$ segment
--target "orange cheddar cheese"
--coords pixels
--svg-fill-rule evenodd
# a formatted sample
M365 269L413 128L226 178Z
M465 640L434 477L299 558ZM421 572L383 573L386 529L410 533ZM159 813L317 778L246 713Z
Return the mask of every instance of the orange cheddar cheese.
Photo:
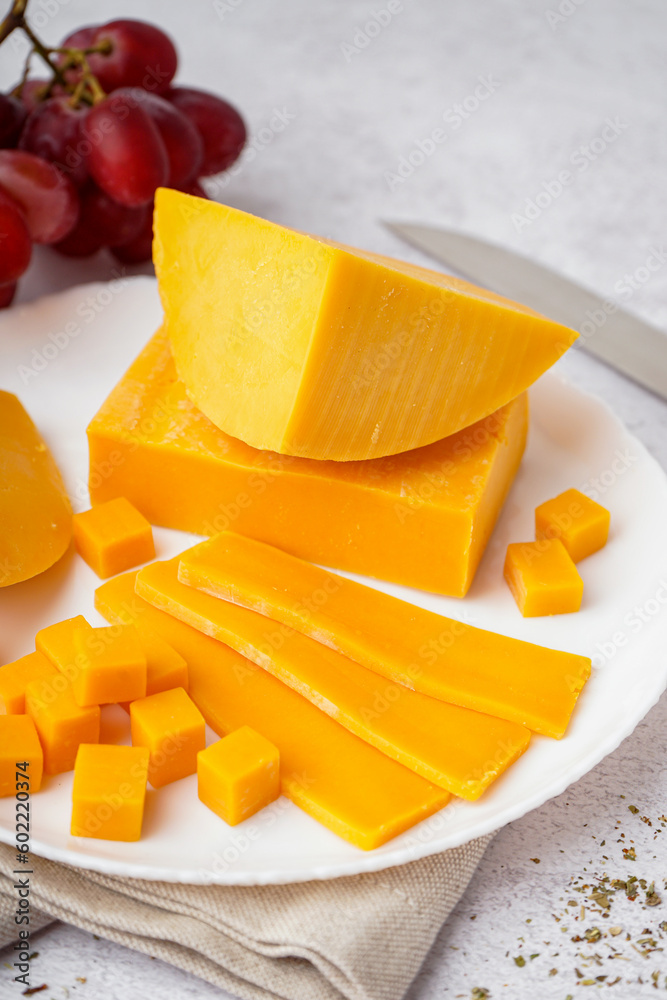
M79 667L73 682L73 691L77 702L81 707L129 701L146 696L147 672L146 656L136 629L131 626L117 626L76 628L73 634Z
M469 587L519 465L525 444L528 422L528 401L525 394L479 423L447 439L402 455L363 462L320 462L256 450L221 432L189 402L176 374L166 338L162 332L154 337L93 419L88 430L90 454L90 493L95 505L120 495L128 498L152 523L207 536L229 527L319 563L439 593L463 596Z
M13 662L0 667L0 714L23 714L25 710L25 691L27 684L31 681L49 680L57 674L56 669L47 658L38 652L32 652L20 658Z
M146 791L149 751L143 747L81 744L76 757L72 794L72 812L70 833L74 836L120 841L135 841L140 840Z
M93 629L82 615L78 615L72 618L45 627L38 631L35 638L36 649L43 655L72 683L76 677L83 661L81 656L76 647L73 634L78 630Z
M147 672L146 695L150 695L174 688L181 688L188 691L188 677L187 662L163 637L149 628L138 626L137 630L139 639L147 660Z
M513 302L445 274L295 232L225 205L162 188L156 194L154 225L154 262L168 330L179 375L196 405L222 430L256 448L320 460L351 461L393 455L434 442L480 420L523 393L575 341L577 333Z
M225 531L182 554L179 566L179 579L192 587L267 615L327 645L390 680L436 698L525 725L533 731L558 738L563 736L580 691L590 673L591 661L582 656L557 651L483 630L439 615L337 575L260 542Z
M578 562L602 548L607 542L610 524L610 515L609 511L576 489L570 489L537 507L535 513L536 539L560 539L573 561Z
M0 716L0 797L15 796L19 793L34 793L40 790L43 773L43 752L33 719L26 715L12 715ZM28 813L22 815L17 808L17 822L28 822ZM28 795L22 795L18 801L27 801Z
M78 552L99 577L104 579L155 558L155 550L151 525L141 513L124 497L120 496L73 516L73 531L75 544Z
M0 536L0 588L34 577L49 568L63 556L70 543L72 511L60 472L44 440L15 395L0 390Z
M530 617L577 612L580 608L583 596L583 582L572 559L560 539L555 538L526 543L513 543L508 546L503 574L523 617Z
M44 771L48 774L55 774L71 770L74 766L78 748L81 743L95 743L99 742L100 720L100 710L98 706L83 708L77 705L70 682L64 674L59 673L50 680L28 682L25 693L26 711L34 721L44 753Z
M226 644L285 683L352 732L433 783L462 798L474 800L526 750L531 735L524 726L444 702L391 682L313 639L256 612L190 588L186 591L177 579L177 560L149 565L137 574L136 592L148 602Z
M188 662L191 696L214 731L221 737L247 724L265 736L281 753L281 792L304 811L350 843L367 850L378 847L428 817L447 804L451 796L362 741L281 682L222 643L203 634L141 600L134 591L136 573L129 573L107 582L96 590L96 608L111 622L141 621L163 636Z
M199 752L197 758L198 794L200 800L225 821L229 825L237 825L277 799L280 793L279 752L275 746L248 726L244 726Z
M156 788L195 773L197 765L197 753L205 747L205 721L200 711L183 689L176 688L133 701L130 706L132 745L148 747L150 753L148 771L149 782Z
M188 675L187 664L177 651L158 634L138 623L135 629L146 659L147 671L145 696L176 688L181 688L188 691ZM122 708L129 712L130 702L120 702Z

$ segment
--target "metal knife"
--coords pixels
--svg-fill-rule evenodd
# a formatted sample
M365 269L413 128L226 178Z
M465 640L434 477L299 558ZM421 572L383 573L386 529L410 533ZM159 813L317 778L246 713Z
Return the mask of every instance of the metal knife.
M447 266L453 267L476 283L502 295L522 303L556 321L578 330L580 335L576 344L667 400L667 335L657 328L632 315L610 300L601 297L572 281L513 251L461 233L419 224L384 222L385 226L401 238Z

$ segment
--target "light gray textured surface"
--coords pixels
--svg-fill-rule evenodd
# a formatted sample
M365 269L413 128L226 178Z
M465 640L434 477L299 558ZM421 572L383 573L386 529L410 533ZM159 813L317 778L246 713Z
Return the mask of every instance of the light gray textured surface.
M401 1L401 10L367 43L360 32L387 2L228 0L165 5L155 0L32 2L36 10L54 10L42 34L55 41L76 25L123 15L159 20L180 42L182 81L216 89L243 108L259 147L234 178L211 185L219 199L284 223L429 265L428 261L380 228L379 217L455 225L533 255L667 329L667 265L644 278L648 255L663 251L667 165L667 64L663 55L667 13L660 0L549 0L514 2ZM629 740L567 793L499 833L410 993L410 1000L469 997L476 986L497 997L577 998L616 979L608 995L625 1000L654 996L654 972L659 992L667 989L667 956L639 938L667 944L666 855L659 816L667 813L667 702L664 698ZM221 992L152 960L63 926L39 936L32 983L49 983L42 996L133 1000L149 996L207 999ZM559 366L577 384L603 397L667 468L667 406L581 352L572 352ZM45 251L37 256L20 294L23 299L78 281L108 276L113 265L102 255L92 261L68 262ZM654 878L666 901L652 909L617 892L606 919L570 883L573 876L590 885L606 872L612 878ZM623 933L590 942L571 940L594 926L623 926ZM438 128L445 135L410 173L409 157ZM9 84L19 73L3 49L2 84ZM277 109L289 120L282 132L264 133ZM14 996L7 969L1 968L0 996ZM608 119L616 123L614 140L597 142ZM517 219L542 191L532 222ZM480 101L473 97L482 77L492 94ZM558 195L558 175L565 169L572 176ZM629 861L621 852L633 840L637 860Z

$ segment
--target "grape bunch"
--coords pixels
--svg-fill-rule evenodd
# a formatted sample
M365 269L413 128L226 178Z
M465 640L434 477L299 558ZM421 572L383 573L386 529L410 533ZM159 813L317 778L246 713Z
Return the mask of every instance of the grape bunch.
M212 93L172 84L177 68L177 52L170 38L156 26L138 20L124 19L78 29L55 48L47 48L36 37L24 17L28 0L14 0L12 10L0 27L0 42L16 28L23 28L33 45L31 56L37 54L49 68L49 78L29 78L27 67L20 83L8 94L0 94L0 309L12 303L17 281L30 263L33 243L48 244L65 256L82 257L107 247L121 263L138 263L151 258L153 201L156 189L163 185L206 198L199 180L225 170L239 157L247 137L243 119L232 105Z

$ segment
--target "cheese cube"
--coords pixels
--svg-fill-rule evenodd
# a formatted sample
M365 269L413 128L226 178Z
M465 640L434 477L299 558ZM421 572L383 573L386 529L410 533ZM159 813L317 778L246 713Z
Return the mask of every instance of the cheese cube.
M74 629L74 642L80 666L73 682L73 689L78 705L85 706L129 701L145 696L147 672L146 657L135 628L127 624L100 628Z
M147 667L146 696L179 687L188 690L188 672L186 660L168 643L159 635L153 631L140 625L137 629L137 636L146 657ZM122 702L120 706L129 712L129 702Z
M609 511L576 489L569 489L553 499L545 502L536 508L535 515L536 539L559 538L575 563L603 548L607 541L610 523L610 515Z
M62 673L72 682L77 675L83 661L75 646L74 637L74 631L84 629L93 629L81 614L46 627L37 632L35 639L36 650L41 653Z
M144 811L149 752L146 748L138 747L82 744L79 748L74 769L72 818L70 833L75 836L121 841L136 841L140 838Z
M236 825L277 799L280 794L279 751L275 746L249 726L244 726L199 752L197 756L198 793L201 801L230 825Z
M26 715L0 715L0 796L14 796L19 792L33 793L39 791L41 785L43 770L43 752L33 719ZM17 822L24 818L27 822L27 816L22 817L17 810Z
M123 496L98 505L87 511L75 514L72 520L74 540L78 552L100 578L106 578L153 559L155 552L151 525L141 513Z
M100 710L98 706L82 708L76 703L71 682L60 672L51 680L27 683L25 695L27 714L31 716L35 724L44 753L44 769L46 774L56 774L73 769L78 748L81 743L95 743L99 742L100 720Z
M523 617L530 617L574 612L580 610L583 594L583 581L562 542L558 539L543 539L535 542L525 543L513 543L508 546L504 570L504 575Z
M48 680L57 674L57 670L45 656L38 652L32 652L12 662L0 667L0 714L23 714L25 710L25 687L31 681Z
M132 745L148 747L150 751L148 778L155 789L196 772L197 753L205 747L205 723L202 714L182 688L171 689L132 702L130 710Z

